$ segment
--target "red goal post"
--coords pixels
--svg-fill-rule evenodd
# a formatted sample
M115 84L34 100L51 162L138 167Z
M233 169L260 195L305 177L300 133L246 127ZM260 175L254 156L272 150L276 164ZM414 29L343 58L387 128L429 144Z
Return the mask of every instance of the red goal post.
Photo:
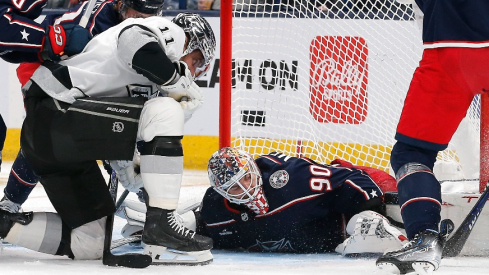
M395 130L412 74L420 59L422 51L421 37L415 13L410 5L399 4L393 0L328 0L322 5L314 5L315 1L289 0L221 0L220 89L220 113L219 146L234 146L248 151L256 156L276 150L299 156L306 156L321 162L329 162L336 158L344 159L356 164L370 166L389 171L390 167L389 158L394 139ZM488 134L485 125L487 114L481 111L487 103L486 96L476 98L447 150L440 152L434 173L442 180L469 180L480 179L480 191L489 179L489 165L484 160L489 146L486 142Z

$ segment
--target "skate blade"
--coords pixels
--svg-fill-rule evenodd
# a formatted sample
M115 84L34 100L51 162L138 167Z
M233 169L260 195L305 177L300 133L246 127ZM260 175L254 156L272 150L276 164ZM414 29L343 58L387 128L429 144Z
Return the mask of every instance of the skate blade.
M433 264L426 262L416 262L412 264L412 266L417 274L420 275L431 275L435 269L435 268L433 265Z
M214 260L210 250L196 251L189 252L170 249L160 246L149 245L145 245L144 254L147 254L151 256L153 260L152 265L205 265L210 263Z
M400 275L401 273L398 267L392 263L382 262L383 263L379 263L376 265L378 269L382 270L384 274L389 274Z

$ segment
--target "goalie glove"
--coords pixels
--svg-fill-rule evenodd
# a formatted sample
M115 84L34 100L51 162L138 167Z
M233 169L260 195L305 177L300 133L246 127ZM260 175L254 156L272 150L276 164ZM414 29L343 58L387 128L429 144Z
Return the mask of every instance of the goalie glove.
M193 78L189 69L186 63L182 61L178 61L173 63L175 66L177 75L173 81L166 85L160 85L159 90L178 101L181 101L182 97L187 96L188 98L187 92L189 88L193 82Z
M188 97L184 98L186 100L182 100L181 99L180 104L184 112L185 122L187 122L192 116L194 112L202 106L203 102L203 96L202 92L197 84L193 83L192 83L189 88L188 93Z
M109 161L110 165L115 171L117 175L119 181L123 187L131 192L138 193L143 186L143 181L139 169L139 156L135 156L134 161L122 160L113 160Z

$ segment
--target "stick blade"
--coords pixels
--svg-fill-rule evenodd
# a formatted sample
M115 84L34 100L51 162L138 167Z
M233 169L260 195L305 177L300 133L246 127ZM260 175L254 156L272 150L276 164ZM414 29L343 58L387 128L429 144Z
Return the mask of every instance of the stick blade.
M118 255L107 254L103 256L103 264L109 266L116 266L132 268L145 268L152 264L152 260L151 256L143 254L131 253L126 254Z

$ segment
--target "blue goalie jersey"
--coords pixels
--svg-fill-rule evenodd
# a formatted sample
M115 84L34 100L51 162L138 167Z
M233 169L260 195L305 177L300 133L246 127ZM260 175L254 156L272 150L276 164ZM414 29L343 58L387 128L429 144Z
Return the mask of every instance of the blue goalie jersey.
M309 159L292 157L279 153L272 153L258 158L256 162L262 174L264 192L269 204L269 211L262 215L256 215L244 206L233 204L228 201L211 188L207 190L202 203L201 212L201 220L204 224L198 228L199 233L207 235L214 240L214 248L221 249L242 249L259 252L282 252L305 253L330 252L345 239L345 219L360 211L362 206L368 201L383 195L382 191L372 179L361 170L339 166L321 165Z

